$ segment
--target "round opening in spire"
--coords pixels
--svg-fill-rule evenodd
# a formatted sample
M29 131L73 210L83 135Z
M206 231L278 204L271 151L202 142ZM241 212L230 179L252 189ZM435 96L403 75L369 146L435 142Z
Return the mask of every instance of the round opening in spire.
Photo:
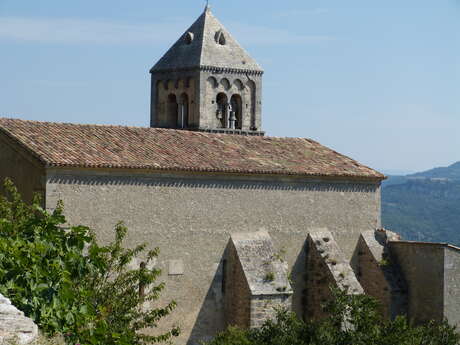
M194 34L191 32L187 32L184 37L184 40L187 45L191 44L192 43L194 38Z
M220 30L216 32L215 39L216 43L218 43L220 45L225 45L226 43L226 39L224 33L223 34L222 30Z

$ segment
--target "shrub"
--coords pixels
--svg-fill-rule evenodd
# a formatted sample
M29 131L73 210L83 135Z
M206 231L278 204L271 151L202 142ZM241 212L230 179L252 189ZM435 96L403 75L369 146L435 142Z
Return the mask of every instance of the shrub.
M115 227L115 240L104 247L98 244L92 231L85 226L66 226L67 222L63 214L63 206L60 202L52 213L45 211L40 205L40 201L36 198L31 205L23 203L19 194L11 181L5 180L6 196L0 196L0 292L9 298L15 306L35 321L41 330L47 335L64 334L68 343L116 345L130 345L154 343L167 340L178 334L178 329L174 328L157 336L148 336L139 331L145 328L156 327L159 320L170 313L175 308L175 303L171 302L162 308L144 310L142 304L156 300L164 288L163 284L153 285L160 272L157 268L148 268L150 263L159 255L158 249L147 252L145 244L132 249L125 249L122 245L127 233L126 227L121 223ZM137 256L146 256L145 264L136 269L129 269L130 262ZM139 293L142 287L145 293Z
M304 322L298 319L295 314L279 309L276 320L268 320L260 329L245 330L231 328L220 334L207 345L460 345L460 337L456 332L455 328L449 326L447 322L437 323L432 322L418 327L411 326L404 317L399 317L392 321L384 321L378 313L378 303L369 296L361 295L349 295L337 290L333 290L334 299L324 307L329 314L327 318L321 320Z

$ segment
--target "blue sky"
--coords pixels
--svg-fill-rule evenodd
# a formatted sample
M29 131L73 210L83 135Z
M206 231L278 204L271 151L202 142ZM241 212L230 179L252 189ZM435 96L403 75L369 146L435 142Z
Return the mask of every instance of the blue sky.
M460 0L388 0L384 1L352 0L227 1L213 0L211 4L214 13L236 38L265 69L264 84L263 127L268 135L313 138L372 167L385 171L416 171L460 161ZM149 122L149 69L202 12L205 2L200 0L123 0L83 0L73 1L51 0L0 0L0 115L34 120L147 126Z

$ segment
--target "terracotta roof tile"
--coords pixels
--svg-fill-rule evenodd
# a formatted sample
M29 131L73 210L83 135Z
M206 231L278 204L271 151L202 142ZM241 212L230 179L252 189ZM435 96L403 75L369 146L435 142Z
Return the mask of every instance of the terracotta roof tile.
M48 167L59 166L65 167L120 168L238 173L346 177L381 180L383 175L310 139L246 136L151 128L52 123L0 118L0 133L4 133L30 152Z

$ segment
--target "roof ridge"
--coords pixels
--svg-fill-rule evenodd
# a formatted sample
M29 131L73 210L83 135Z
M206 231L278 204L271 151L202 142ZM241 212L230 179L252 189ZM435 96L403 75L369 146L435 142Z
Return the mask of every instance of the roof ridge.
M201 67L204 66L202 62L203 60L203 56L205 37L205 31L208 14L212 14L210 10L206 8L205 10L199 18L201 18L201 16L203 16L203 20L201 30L203 34L201 35L201 39L199 43L199 49L200 53L199 60L199 66L197 67Z
M120 128L127 128L147 130L170 131L174 131L180 133L189 132L187 133L201 134L220 137L226 137L232 134L222 133L214 133L202 131L187 130L171 128L148 127L140 126L121 125L113 124L106 124L84 123L60 122L52 121L32 120L16 118L0 117L0 128L1 126L1 121L4 120L20 121L24 122L42 124L57 125L61 125L81 127L97 127ZM322 145L318 142L310 138L304 137L273 136L264 136L258 138L267 139L294 140L304 140L308 141L313 144ZM240 136L243 138L251 138L256 136Z

